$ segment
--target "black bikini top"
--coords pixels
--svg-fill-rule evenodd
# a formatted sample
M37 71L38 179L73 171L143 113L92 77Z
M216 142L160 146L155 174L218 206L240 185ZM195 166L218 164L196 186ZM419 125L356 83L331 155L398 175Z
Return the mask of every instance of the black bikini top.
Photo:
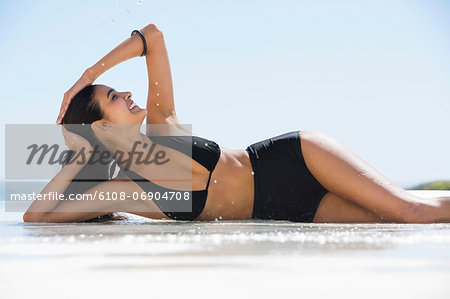
M204 208L207 199L208 189L212 173L216 166L220 157L221 151L218 144L210 140L196 136L150 136L151 141L171 148L187 155L192 154L192 159L202 165L210 172L206 189L202 190L189 191L192 195L192 212L165 212L168 206L164 204L166 200L154 200L155 204L159 207L166 216L176 220L194 220L200 215ZM163 187L150 181L131 170L124 168L123 170L125 174L142 188L145 192L162 193L170 191L181 191Z

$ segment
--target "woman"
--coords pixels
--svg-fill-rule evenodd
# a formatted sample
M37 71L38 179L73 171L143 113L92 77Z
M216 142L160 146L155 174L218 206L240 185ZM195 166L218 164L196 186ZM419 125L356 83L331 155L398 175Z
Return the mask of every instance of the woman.
M156 219L200 220L263 219L286 220L305 222L390 222L415 223L448 222L450 218L450 196L425 199L412 195L396 185L340 143L322 134L312 131L294 131L253 144L245 150L231 150L218 146L215 142L196 136L192 137L191 185L193 190L192 212L170 212L158 210L131 212L138 215ZM77 153L85 149L92 149L95 143L105 146L111 153L115 150L129 151L132 143L126 140L140 140L141 151L154 141L175 158L184 141L177 139L156 140L147 138L136 130L126 134L113 133L112 124L140 125L146 117L147 124L179 125L179 121L175 112L170 65L162 33L156 25L150 24L134 34L85 71L83 75L65 95L57 122L64 125L63 132L70 149ZM91 85L97 77L115 65L139 55L145 55L148 73L149 89L146 109L142 109L133 103L130 92L120 92L103 85ZM117 201L98 201L89 204L95 205L96 211L76 212L67 212L68 205L75 205L79 208L84 202L35 202L24 215L24 222L70 222L83 221L107 215L112 211L130 212ZM130 194L149 190L170 190L170 183L152 183L150 179L155 169L149 166L125 165L118 160L121 170L116 179L106 174L102 183L96 182L83 192L90 195L99 192L123 192ZM61 193L73 188L75 179L87 169L83 163L73 163L65 166L41 193L53 191ZM84 131L71 129L69 124L86 124ZM180 161L171 171L187 170ZM33 206L40 211L33 212Z

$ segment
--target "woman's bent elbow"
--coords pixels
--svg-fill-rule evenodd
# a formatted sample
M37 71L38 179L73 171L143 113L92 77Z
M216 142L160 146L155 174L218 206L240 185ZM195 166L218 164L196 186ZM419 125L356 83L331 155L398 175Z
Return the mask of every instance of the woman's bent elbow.
M23 216L23 221L26 222L42 222L42 213L32 212L25 212Z
M164 36L163 35L161 29L155 24L149 24L142 29L142 32L147 39L152 39L156 38Z

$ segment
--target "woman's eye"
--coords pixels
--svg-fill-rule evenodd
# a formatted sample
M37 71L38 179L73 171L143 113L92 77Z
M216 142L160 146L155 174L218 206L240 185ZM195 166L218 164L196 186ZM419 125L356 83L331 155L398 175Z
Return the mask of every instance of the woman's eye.
M113 102L115 100L117 96L115 95L113 95L112 98Z

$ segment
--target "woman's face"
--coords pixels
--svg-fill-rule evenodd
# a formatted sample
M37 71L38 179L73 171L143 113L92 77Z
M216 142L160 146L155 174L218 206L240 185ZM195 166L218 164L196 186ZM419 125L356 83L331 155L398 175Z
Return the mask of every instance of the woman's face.
M100 85L95 88L94 97L98 102L104 114L104 122L112 124L141 124L146 116L147 111L136 105L131 98L132 96L131 92L119 92L112 88L104 85Z

